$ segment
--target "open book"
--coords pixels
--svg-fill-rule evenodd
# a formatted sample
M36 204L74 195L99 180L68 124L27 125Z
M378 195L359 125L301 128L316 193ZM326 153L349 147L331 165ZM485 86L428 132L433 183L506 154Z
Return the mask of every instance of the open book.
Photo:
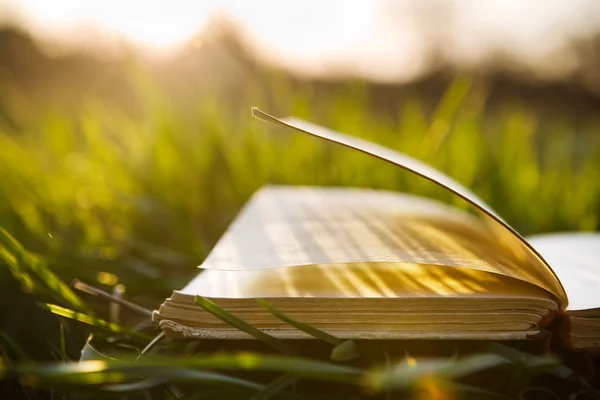
M340 338L407 339L475 339L508 340L534 337L555 320L565 345L577 349L600 347L600 234L584 233L554 234L523 238L475 194L439 171L415 159L390 149L293 118L280 120L253 108L256 117L374 156L405 169L446 189L469 203L475 212L468 212L430 199L402 193L353 188L266 186L253 196L201 266L203 271L184 288L173 293L153 316L167 334L189 337L238 339L251 337L228 325L195 303L196 295L208 298L227 311L276 337L301 339L311 337L276 318L255 300L262 298L291 318L313 326Z

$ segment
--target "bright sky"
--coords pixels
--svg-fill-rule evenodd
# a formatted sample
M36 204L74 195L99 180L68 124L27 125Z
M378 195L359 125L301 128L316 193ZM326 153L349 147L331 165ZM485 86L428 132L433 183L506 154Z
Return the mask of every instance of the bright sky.
M188 40L198 33L215 12L224 12L244 27L251 41L257 44L264 56L290 67L314 74L333 69L362 73L386 79L407 79L419 73L426 62L426 49L442 35L444 52L450 59L468 63L477 62L494 49L507 50L525 64L568 68L569 60L555 54L566 38L584 34L600 26L600 5L597 0L401 0L312 0L290 1L266 0L55 0L0 0L0 17L16 20L40 37L77 45L90 43L91 39L114 43L121 38L153 49L167 50ZM436 28L448 29L441 33Z

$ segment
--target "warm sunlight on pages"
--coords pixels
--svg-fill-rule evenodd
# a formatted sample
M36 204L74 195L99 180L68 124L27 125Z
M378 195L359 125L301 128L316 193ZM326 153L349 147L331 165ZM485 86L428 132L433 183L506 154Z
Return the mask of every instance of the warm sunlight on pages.
M246 339L250 337L207 312L195 302L196 296L205 296L235 315L276 337L305 339L310 337L275 317L254 300L264 298L288 316L343 338L398 339L533 339L556 318L564 319L559 335L568 347L581 348L600 347L600 300L593 292L597 275L593 260L598 260L598 236L563 235L524 239L476 195L446 175L419 161L390 149L295 119L280 120L254 108L253 113L262 119L378 158L417 175L447 190L473 206L475 214L425 198L401 193L354 188L267 186L256 192L200 267L204 270L184 288L173 293L154 315L164 331L174 336Z

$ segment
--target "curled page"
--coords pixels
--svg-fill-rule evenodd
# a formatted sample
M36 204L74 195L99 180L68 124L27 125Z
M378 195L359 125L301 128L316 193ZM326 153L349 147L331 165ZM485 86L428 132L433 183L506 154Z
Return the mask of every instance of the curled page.
M409 263L429 266L429 281L445 287L457 288L448 275L469 270L484 272L490 281L501 275L535 285L541 280L502 248L476 216L434 200L406 194L387 191L352 188L286 186L265 186L254 194L201 266L209 270L233 271L240 274L221 275L247 280L253 275L266 284L265 274L245 274L249 271L269 270L275 276L280 271L290 277L290 286L299 289L297 273L308 274L307 278L314 287L324 283L323 277L330 280L339 295L346 298L349 293L368 293L371 286L384 287L390 283L388 274L382 274L382 265L394 265L393 271L398 273ZM420 285L426 281L425 277L414 275L412 280ZM350 273L360 265L364 266L365 275ZM436 274L433 266L443 266L446 273ZM465 281L460 284L479 288L479 283ZM202 273L198 279L203 282L212 274ZM232 287L241 286L232 281L226 283ZM346 267L335 269L335 265ZM393 290L385 290L389 295Z
M471 191L445 174L426 164L407 155L363 139L347 135L301 120L294 118L279 119L256 108L252 108L253 115L257 118L289 128L299 132L350 148L380 159L411 172L451 192L466 201L479 211L484 222L500 244L521 262L524 268L532 269L529 273L537 278L534 283L554 294L562 305L566 306L568 302L567 296L563 287L556 274L540 253L513 228L494 212L491 207Z

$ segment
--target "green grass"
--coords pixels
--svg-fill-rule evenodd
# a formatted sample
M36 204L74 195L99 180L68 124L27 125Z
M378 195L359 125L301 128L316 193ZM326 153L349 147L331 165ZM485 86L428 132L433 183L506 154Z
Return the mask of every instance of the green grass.
M298 135L274 131L251 117L250 106L258 106L279 116L290 114L389 146L433 164L475 191L522 234L564 230L597 230L600 220L600 119L576 122L561 114L547 118L520 104L506 104L499 109L487 110L484 91L465 78L455 80L432 113L427 113L419 98L411 98L393 115L383 115L373 108L367 86L359 84L335 90L317 98L310 92L294 90L282 79L269 81L266 91L250 85L234 105L221 93L200 93L193 102L182 105L164 96L158 87L140 78L138 86L141 113L134 117L103 101L89 99L73 117L59 110L22 109L15 125L0 124L0 227L0 262L20 285L24 302L34 299L39 315L60 314L59 325L45 325L38 335L57 361L53 364L35 362L49 359L41 351L6 333L2 335L3 372L16 379L28 394L51 393L55 398L73 391L120 396L131 391L155 398L177 398L178 389L202 399L214 392L213 386L237 398L303 395L294 389L308 378L354 388L336 393L385 396L388 391L415 387L430 391L432 382L448 392L489 398L490 393L454 380L500 367L505 376L521 376L505 395L545 390L532 385L531 378L541 374L561 374L565 367L555 360L510 358L496 348L450 361L424 359L408 370L406 360L374 361L361 355L347 364L328 360L335 345L319 340L326 347L321 360L310 354L296 359L259 352L251 356L193 353L194 344L162 341L137 363L109 360L102 364L77 364L72 362L90 330L103 348L101 352L118 358L131 351L135 359L157 329L128 314L122 327L111 320L106 304L88 295L75 293L64 283L76 278L109 290L118 282L125 286L128 298L151 309L196 274L196 268L250 195L264 183L362 186L407 191L453 201L446 192L374 159ZM246 376L248 368L262 373ZM270 365L266 377L262 375L264 365ZM581 381L575 390L588 388Z
M274 131L251 117L250 105L266 105L265 94L256 90L249 93L239 109L230 109L225 100L199 98L198 103L178 109L175 105L144 87L146 113L135 119L101 102L88 102L75 120L57 112L32 110L17 130L0 126L0 169L3 179L0 189L0 218L3 227L17 236L26 246L42 253L57 273L90 282L100 270L115 274L127 283L128 290L138 292L136 283L157 290L175 287L191 273L190 266L199 264L250 194L265 183L348 185L403 190L451 200L445 192L366 156L296 135ZM600 175L600 120L583 126L575 121L541 121L525 107L509 103L503 112L487 112L480 94L466 80L456 80L431 116L426 115L417 98L409 101L398 112L397 120L370 112L368 93L342 90L314 103L309 95L274 92L273 96L292 104L276 107L282 115L292 114L387 145L431 163L472 188L523 234L556 230L596 230L599 221L600 185L594 184ZM165 265L173 266L165 276Z

